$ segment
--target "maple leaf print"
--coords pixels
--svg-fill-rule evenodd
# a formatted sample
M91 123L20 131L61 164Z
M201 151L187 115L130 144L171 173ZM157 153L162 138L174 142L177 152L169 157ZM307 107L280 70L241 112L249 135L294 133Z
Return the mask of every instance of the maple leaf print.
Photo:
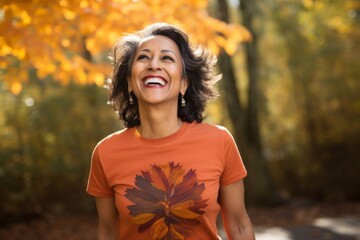
M128 206L131 216L131 222L139 225L138 231L142 232L149 230L152 239L157 240L184 239L192 227L200 224L199 217L204 213L203 209L207 206L207 200L203 200L201 195L205 189L205 184L198 182L196 171L192 169L186 172L179 163L170 162L170 163L159 166L155 164L151 165L151 169L147 171L141 171L141 175L135 176L135 183L136 187L126 189L126 197L135 204Z

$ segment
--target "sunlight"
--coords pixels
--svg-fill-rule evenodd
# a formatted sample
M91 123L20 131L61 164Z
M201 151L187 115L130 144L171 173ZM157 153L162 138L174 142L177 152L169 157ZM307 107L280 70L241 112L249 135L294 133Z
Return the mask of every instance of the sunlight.
M333 232L344 235L355 236L355 237L360 235L360 224L359 226L360 219L359 217L351 216L347 216L349 217L337 218L320 218L315 220L313 224L313 225L321 228L330 230Z
M268 239L275 240L287 240L292 239L288 231L282 228L276 227L272 228L256 228L255 231L256 239L259 240L270 240Z

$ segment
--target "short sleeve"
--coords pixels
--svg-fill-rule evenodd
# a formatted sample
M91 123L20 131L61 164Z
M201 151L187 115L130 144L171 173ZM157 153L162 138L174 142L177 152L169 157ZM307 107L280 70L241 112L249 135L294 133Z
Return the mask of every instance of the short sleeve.
M87 187L86 191L89 194L96 197L113 197L114 195L114 191L109 185L105 174L101 163L99 151L99 146L100 145L96 146L93 152L91 160L91 165L90 170Z
M232 136L229 132L228 130L224 129L224 167L222 175L220 181L220 185L223 186L228 185L244 178L247 174L247 172L243 163L241 156L237 147L235 141Z

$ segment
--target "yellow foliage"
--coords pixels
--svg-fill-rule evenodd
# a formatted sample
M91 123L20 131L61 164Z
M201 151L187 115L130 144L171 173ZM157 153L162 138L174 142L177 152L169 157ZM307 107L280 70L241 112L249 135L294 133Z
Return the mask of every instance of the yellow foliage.
M22 48L16 48L12 49L12 53L10 53L19 59L19 60L23 60L25 57L26 52L25 48L21 47Z
M105 81L105 76L103 74L99 73L94 73L89 76L90 80L90 82L94 82L97 86L103 86Z
M78 69L75 69L75 79L76 83L81 84L86 84L87 82L87 76L84 71L84 70L80 68L76 68Z
M76 17L76 13L70 10L66 10L68 9L64 10L64 18L67 20L74 20Z
M19 82L12 82L14 83L10 83L10 90L13 94L18 95L22 90L22 84Z
M10 68L9 70L8 68L8 72L4 77L6 82L7 80L9 88L9 89L12 93L16 95L20 93L23 87L23 85L22 83L27 81L28 76L27 75L27 69L19 68Z
M28 25L31 23L31 18L27 12L25 11L21 11L20 16L21 21L23 26L27 26Z
M89 51L94 52L96 49L96 40L93 38L87 38L86 41L86 47Z
M303 0L304 6L312 9L311 10L303 11L298 13L299 23L303 26L302 31L303 33L310 41L315 42L320 45L324 43L324 41L321 37L321 34L317 31L319 31L319 21L322 21L327 27L332 29L340 33L345 35L350 33L354 30L351 23L352 19L348 15L353 9L357 9L360 5L358 1L350 0L346 0L343 2L335 2L332 4L328 4L328 1L322 0L317 1L311 0Z
M69 39L62 39L61 41L61 45L65 47L69 47L70 45L71 44Z
M346 33L351 31L351 29L349 25L345 23L344 19L343 18L339 16L336 16L329 20L328 25L333 28L337 30L342 33Z
M360 2L357 0L348 0L344 2L344 6L345 5L347 9L359 9L360 7Z
M249 38L248 31L237 25L230 25L213 18L207 14L208 0L184 0L180 1L168 0L144 0L140 1L126 0L109 0L95 1L87 0L75 1L65 0L55 1L39 0L17 1L4 0L0 5L2 16L0 20L0 56L3 60L0 67L7 70L13 67L14 59L18 60L21 68L35 67L38 77L42 79L50 75L65 85L71 81L82 84L88 83L103 84L105 76L110 73L109 63L97 62L90 62L84 58L85 50L89 51L94 59L103 59L96 56L106 54L117 39L126 33L141 29L147 25L156 22L168 22L182 27L191 37L194 43L203 44L216 54L223 48L230 54L234 54L239 43ZM3 80L7 82L14 92L21 90L22 83L28 79L23 77L10 80L6 76Z
M12 48L7 45L3 40L4 39L0 38L0 54L1 56L5 56L9 54L11 54L12 50Z
M67 7L69 4L70 3L66 0L60 0L59 3L59 5L63 7Z
M37 67L38 65L36 75L37 73L38 78L43 79L48 76L54 74L57 68L57 67L53 62L49 61L45 62L44 60L46 59L40 59L42 60L37 59L35 64L33 65Z
M320 11L326 7L326 3L323 1L317 1L315 2L314 0L314 5L316 10L319 11Z
M3 68L5 68L7 66L6 62L0 61L0 69Z

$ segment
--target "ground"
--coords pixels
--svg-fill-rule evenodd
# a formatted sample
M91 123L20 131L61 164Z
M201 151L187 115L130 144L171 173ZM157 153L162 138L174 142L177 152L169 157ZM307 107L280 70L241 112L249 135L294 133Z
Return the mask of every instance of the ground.
M311 204L298 202L275 208L269 208L249 207L248 211L255 229L257 240L360 240L360 203L324 204ZM17 223L0 227L0 239L5 240L63 240L95 240L97 231L96 228L97 221L96 216L67 214L59 216L49 215L45 215L40 218L34 219L30 221ZM223 236L223 231L220 232Z
M276 208L256 208L248 210L255 228L256 236L256 240L360 240L360 203L326 204L311 204L304 202L299 202Z

